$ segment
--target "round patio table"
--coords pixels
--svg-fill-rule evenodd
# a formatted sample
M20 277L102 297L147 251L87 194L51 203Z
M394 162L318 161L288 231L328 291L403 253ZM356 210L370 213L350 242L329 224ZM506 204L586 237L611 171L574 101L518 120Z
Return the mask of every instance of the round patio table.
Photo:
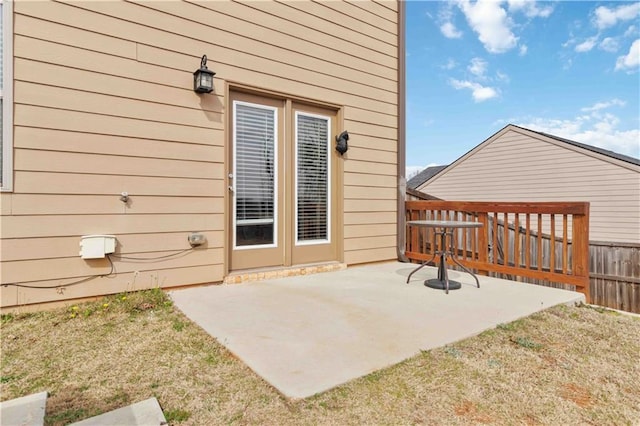
M480 287L478 279L474 273L460 263L456 258L453 246L453 235L455 229L466 228L478 228L482 227L482 223L478 222L464 221L436 220L415 220L406 222L408 227L418 227L433 228L436 235L440 235L440 250L436 250L432 258L428 261L424 262L410 273L405 283L409 283L411 276L439 256L438 275L437 279L429 279L424 282L424 285L435 289L444 289L448 295L449 290L461 289L461 283L457 281L453 281L448 279L446 264L447 258L451 260L474 278L478 288ZM449 241L449 245L446 244L447 236L450 236Z

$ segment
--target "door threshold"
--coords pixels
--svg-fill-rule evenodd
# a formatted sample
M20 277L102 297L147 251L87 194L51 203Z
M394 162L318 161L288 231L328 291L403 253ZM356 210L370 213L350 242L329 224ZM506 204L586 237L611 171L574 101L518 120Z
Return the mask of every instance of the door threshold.
M223 280L223 284L236 284L248 282L252 282L270 279L275 279L296 276L343 270L347 268L346 263L334 262L326 262L322 263L318 263L292 266L288 267L260 268L252 269L248 269L230 272Z

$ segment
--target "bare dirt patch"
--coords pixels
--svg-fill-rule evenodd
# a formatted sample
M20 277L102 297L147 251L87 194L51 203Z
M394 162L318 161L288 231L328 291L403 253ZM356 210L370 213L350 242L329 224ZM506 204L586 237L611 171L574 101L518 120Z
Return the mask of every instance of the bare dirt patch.
M464 417L470 421L473 422L485 424L490 424L493 420L489 415L480 412L476 404L470 401L463 401L457 405L454 410L456 415Z
M575 403L579 406L583 408L588 407L594 404L593 399L589 390L583 387L573 383L569 383L562 386L560 394L562 398L571 401Z

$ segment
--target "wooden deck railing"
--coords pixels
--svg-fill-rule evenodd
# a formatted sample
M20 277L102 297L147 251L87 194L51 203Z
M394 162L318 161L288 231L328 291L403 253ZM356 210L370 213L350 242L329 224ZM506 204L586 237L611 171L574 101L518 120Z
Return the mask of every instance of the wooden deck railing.
M477 270L480 275L499 274L543 280L548 282L575 286L576 291L582 292L589 303L589 202L514 202L406 201L406 220L453 220L476 221L484 225L479 229L456 229L453 240L454 249L460 262L467 267ZM432 229L412 227L407 227L405 256L414 261L430 260L439 243Z

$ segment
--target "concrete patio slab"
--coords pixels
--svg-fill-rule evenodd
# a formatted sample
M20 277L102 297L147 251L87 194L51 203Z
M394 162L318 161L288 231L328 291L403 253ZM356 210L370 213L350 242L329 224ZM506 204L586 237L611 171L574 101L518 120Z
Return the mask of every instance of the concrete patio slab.
M87 419L72 424L69 426L112 426L116 425L139 426L155 426L166 425L167 423L162 410L156 398L149 398L149 399Z
M6 401L0 402L0 425L33 426L40 426L44 424L44 421L48 391L38 393Z
M416 265L396 262L382 264L353 267L340 271L242 284L209 286L176 291L169 293L177 307L225 346L258 374L289 398L304 398L404 360L424 350L435 348L475 335L502 323L506 323L558 304L571 304L585 300L580 293L486 277L481 277L481 288L476 288L473 278L466 273L450 271L449 278L462 282L462 289L449 292L424 287L423 280L436 277L436 268L426 267L414 275L410 284L405 284L406 278Z

